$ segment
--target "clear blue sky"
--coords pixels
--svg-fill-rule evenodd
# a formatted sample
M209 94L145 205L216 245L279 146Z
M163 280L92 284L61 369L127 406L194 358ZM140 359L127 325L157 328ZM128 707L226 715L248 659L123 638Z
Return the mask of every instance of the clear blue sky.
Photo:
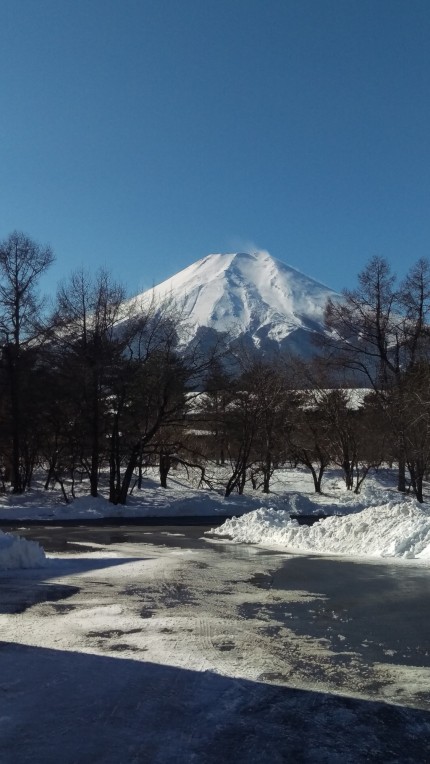
M133 292L150 287L211 252L266 248L276 257L337 289L354 283L356 274L373 254L385 255L401 275L416 258L430 255L430 2L424 0L107 0L0 0L0 239L16 228L53 247L58 260L47 283L52 286L75 267L105 265Z

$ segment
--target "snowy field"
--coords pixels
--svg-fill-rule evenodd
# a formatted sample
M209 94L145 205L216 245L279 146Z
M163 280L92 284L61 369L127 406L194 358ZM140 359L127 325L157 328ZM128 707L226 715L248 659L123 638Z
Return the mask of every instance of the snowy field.
M0 500L0 520L26 521L33 520L55 523L64 520L103 520L127 518L229 516L235 516L211 531L212 538L219 536L237 543L248 543L280 548L292 553L309 553L415 561L422 564L430 564L430 504L419 505L413 497L400 495L395 489L395 473L388 470L382 470L368 477L359 496L346 490L342 479L335 469L328 473L323 486L323 494L318 496L313 491L309 473L302 468L277 470L272 481L272 491L268 495L250 489L242 496L234 494L227 498L222 495L222 489L197 488L185 475L175 470L168 482L168 490L158 487L156 472L147 472L142 490L133 493L127 506L113 506L102 495L97 500L82 494L69 505L63 503L60 492L33 490L21 496L3 495ZM45 563L43 551L35 545L30 545L6 534L0 534L0 568L25 567L39 567ZM321 515L329 516L311 526L301 525L290 515Z

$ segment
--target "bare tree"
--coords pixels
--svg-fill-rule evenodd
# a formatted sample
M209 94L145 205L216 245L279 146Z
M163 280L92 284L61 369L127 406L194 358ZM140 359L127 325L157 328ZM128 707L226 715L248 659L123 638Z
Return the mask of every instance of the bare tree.
M253 479L255 487L261 487L264 493L270 493L270 481L276 465L285 458L285 444L284 437L287 429L291 411L291 395L289 375L286 368L274 360L259 360L254 362L244 377L248 389L252 394L252 399L256 429L252 453L254 462L253 473Z
M310 470L316 493L322 493L322 478L332 459L329 433L326 421L321 418L320 412L308 403L304 394L297 396L297 402L293 426L288 435L288 448L292 459L297 463L302 464Z
M82 449L82 459L90 481L91 496L97 497L102 445L104 441L104 424L108 405L107 386L109 377L121 361L124 345L118 325L123 315L122 308L126 294L122 286L112 281L110 274L102 269L93 278L83 270L73 273L69 281L61 286L58 292L55 318L56 342L63 359L62 374L69 377L69 389L80 415L82 438L86 440L87 447Z
M41 246L23 233L15 231L5 240L0 243L0 331L4 369L7 380L11 409L11 435L12 445L10 459L12 491L19 494L25 489L27 484L22 467L23 446L22 441L23 411L23 379L28 370L24 357L30 345L40 333L43 302L38 295L38 283L40 277L52 263L54 258L51 248L47 246Z
M406 447L409 418L407 413L409 397L405 376L413 370L416 364L429 357L430 339L428 318L430 314L430 267L427 261L421 260L413 266L402 283L396 288L395 278L387 261L381 258L373 258L359 276L359 287L353 291L345 290L342 301L329 301L326 312L326 322L330 332L327 344L337 362L362 375L368 384L374 389L385 412L390 418L399 468L398 489L404 492L407 488L405 471L407 459Z
M397 416L405 423L404 434L404 447L406 464L410 477L410 485L418 501L422 503L424 499L423 487L424 481L430 469L430 366L427 361L416 362L412 369L406 372L403 381L403 389L394 391L393 398L390 402L390 408L394 410L395 414L391 413L391 417Z

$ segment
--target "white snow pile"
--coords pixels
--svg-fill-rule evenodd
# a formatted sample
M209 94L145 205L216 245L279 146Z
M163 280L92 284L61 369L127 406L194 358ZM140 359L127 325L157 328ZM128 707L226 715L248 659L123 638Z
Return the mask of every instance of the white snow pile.
M14 535L0 531L0 570L6 570L22 568L38 568L43 567L48 563L43 549L37 542L29 541Z
M320 554L338 554L352 556L415 559L419 559L430 563L430 512L421 508L413 500L400 502L392 501L382 505L369 507L357 513L344 516L334 516L319 520L311 526L299 525L297 521L291 519L288 512L263 507L243 516L226 521L223 525L208 532L212 536L227 537L237 543L249 543L280 546L291 552L310 552Z

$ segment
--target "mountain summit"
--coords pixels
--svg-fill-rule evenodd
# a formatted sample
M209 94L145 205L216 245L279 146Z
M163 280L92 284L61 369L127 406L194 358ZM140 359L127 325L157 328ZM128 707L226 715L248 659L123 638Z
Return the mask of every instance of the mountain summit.
M323 316L327 298L337 296L334 291L274 258L266 251L251 253L211 254L196 262L141 296L151 295L156 301L171 298L180 306L188 322L201 334L204 329L219 332L227 332L232 339L242 338L262 350L274 350L281 347L306 356L311 351L311 334L323 332Z

